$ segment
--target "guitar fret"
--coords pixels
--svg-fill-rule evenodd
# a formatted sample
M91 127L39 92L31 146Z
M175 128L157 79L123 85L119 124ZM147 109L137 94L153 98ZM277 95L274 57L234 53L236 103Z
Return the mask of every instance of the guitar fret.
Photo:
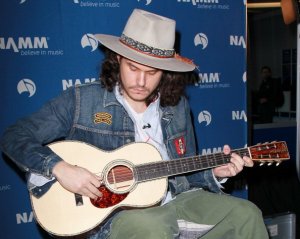
M172 174L181 174L182 172L181 162L180 161L176 159L177 160L173 160L171 163L172 167Z
M195 169L201 168L203 165L203 164L200 159L200 157L196 157L194 161Z
M216 165L216 155L214 154L213 153L210 157L211 161L210 162L210 166L212 166L212 167ZM213 161L212 162L212 160L213 160Z
M150 163L142 165L136 166L137 181L146 181L154 178L158 178L165 177L173 175L178 175L186 172L190 172L198 170L216 166L225 163L224 160L220 161L219 158L220 156L205 155L203 156L195 156L191 158L175 159L175 160ZM205 160L202 160L204 156Z
M174 175L178 175L189 172L211 168L221 165L223 165L229 162L231 157L230 154L226 156L223 152L219 153L197 156L190 157L165 161L154 162L136 166L135 168L138 181L145 181L157 178L161 178L170 176ZM246 156L250 157L249 149L247 148L237 150L232 150L231 153L238 153L241 157ZM265 156L261 155L263 157L270 157L269 155Z
M189 170L193 171L196 170L195 164L196 156L191 159L193 160L188 160L189 168Z
M169 169L167 169L170 166L166 167L165 161L159 163L159 165L153 164L149 164L141 165L136 167L136 172L138 181L146 181L153 178L159 178L166 175L163 173L165 172L165 168L168 170L166 170L168 173Z
M200 156L199 165L200 163L199 168L202 166L204 168L205 168L209 167L208 162L209 164L208 157L207 155L203 155L205 156ZM202 161L201 158L201 157L205 157L206 160Z

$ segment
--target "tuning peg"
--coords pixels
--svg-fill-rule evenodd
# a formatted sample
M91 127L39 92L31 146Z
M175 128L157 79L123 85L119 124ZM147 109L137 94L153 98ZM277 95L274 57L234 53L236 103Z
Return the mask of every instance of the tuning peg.
M261 166L262 166L266 163L264 162L262 162L258 165Z
M269 166L273 164L273 162L269 162L267 165Z
M276 164L276 166L280 166L279 165L281 162L282 161L278 161Z

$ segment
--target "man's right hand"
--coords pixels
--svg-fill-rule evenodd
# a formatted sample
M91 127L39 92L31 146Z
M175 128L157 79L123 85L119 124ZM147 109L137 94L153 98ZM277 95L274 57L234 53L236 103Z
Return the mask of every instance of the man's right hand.
M75 193L95 199L102 196L101 192L97 189L101 184L101 177L100 177L81 167L77 166L71 165L64 161L60 161L53 168L52 172L55 177L60 184L66 189L71 192Z

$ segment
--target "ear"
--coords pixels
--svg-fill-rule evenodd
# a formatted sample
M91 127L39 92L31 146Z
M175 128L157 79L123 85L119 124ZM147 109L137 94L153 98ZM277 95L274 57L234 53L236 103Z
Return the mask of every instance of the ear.
M117 59L119 64L120 64L121 58L121 56L119 55L117 55Z

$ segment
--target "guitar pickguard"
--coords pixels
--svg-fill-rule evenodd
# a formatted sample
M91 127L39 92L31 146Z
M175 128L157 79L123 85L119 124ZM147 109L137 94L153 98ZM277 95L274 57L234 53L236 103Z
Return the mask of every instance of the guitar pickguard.
M96 207L101 208L107 208L115 205L119 203L125 199L127 197L128 193L121 194L117 194L112 192L104 186L103 185L99 187L99 191L102 193L102 197L97 198L96 200L92 199L90 199L91 203Z

